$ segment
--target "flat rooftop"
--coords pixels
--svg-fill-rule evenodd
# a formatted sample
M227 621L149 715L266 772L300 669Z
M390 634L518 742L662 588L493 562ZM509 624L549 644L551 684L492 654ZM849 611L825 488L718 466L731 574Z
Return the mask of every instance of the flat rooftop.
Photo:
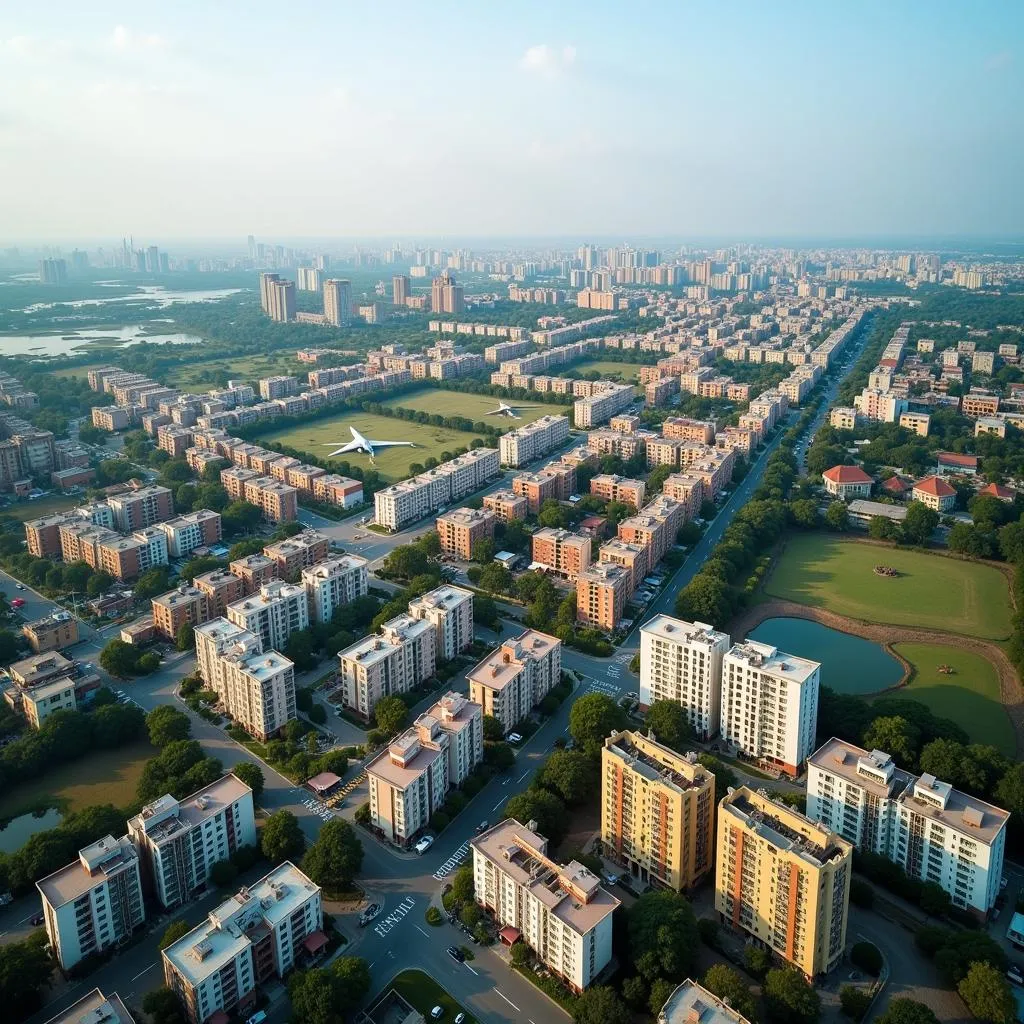
M353 660L364 666L374 665L398 650L397 646L379 635L372 635L367 637L339 653L339 658L346 660Z
M657 1024L750 1024L747 1020L726 1003L699 984L688 979L676 988L666 1001L657 1018Z
M99 988L95 988L63 1011L48 1020L45 1024L135 1024L134 1020L117 993L106 997Z
M611 755L627 762L631 770L652 782L669 786L681 792L704 784L713 778L712 774L697 762L679 754L654 740L629 731L625 731L605 741L605 747Z
M709 624L695 621L691 622L663 614L659 614L641 626L641 631L659 639L677 643L700 643L710 647L723 640L728 642L730 638L727 634L717 631Z
M399 790L403 790L418 779L438 758L445 756L443 751L437 745L425 745L415 728L410 728L397 737L376 757L366 765L366 771ZM418 749L411 758L407 759L404 765L395 762L392 758L393 748L400 756L418 745Z
M118 840L109 835L80 850L78 859L35 883L43 896L55 909L76 899L111 877L137 862L137 852L126 836ZM93 864L93 869L89 869L88 864Z
M805 659L779 651L773 646L748 639L731 647L726 656L746 662L750 667L779 678L802 684L812 677L820 668L820 663Z
M130 829L138 828L144 830L149 839L158 844L195 827L220 813L247 793L251 793L251 789L233 774L228 774L178 802L169 793L146 805L139 814L128 821Z
M882 799L893 798L903 791L915 778L912 774L897 767L888 754L879 750L868 751L844 740L832 737L808 758L808 764L834 775L863 788L867 792Z

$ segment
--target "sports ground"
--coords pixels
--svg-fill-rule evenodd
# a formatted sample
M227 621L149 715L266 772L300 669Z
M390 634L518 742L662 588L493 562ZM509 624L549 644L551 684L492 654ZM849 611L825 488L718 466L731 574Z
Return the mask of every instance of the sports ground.
M869 622L928 628L991 640L1005 640L1011 633L1011 606L1007 577L991 566L914 551L855 542L816 534L791 536L764 589L768 595ZM893 578L876 575L872 568L880 563L895 568L900 576Z
M283 445L306 452L323 461L331 447L340 447L351 440L350 427L354 427L367 437L376 440L412 441L416 448L399 447L379 452L373 467L389 482L408 478L410 464L422 464L430 456L444 462L458 448L468 448L476 435L465 432L418 424L399 419L356 411L345 411L331 417L283 429L268 423L265 433L260 433L259 442L268 446ZM333 460L328 460L328 464L345 462L367 468L371 466L369 457L361 453L350 453Z
M518 414L517 419L487 414L494 410L502 400L489 395L478 395L428 387L386 400L382 404L391 407L402 407L444 416L463 416L476 422L483 422L503 430L509 430L532 422L546 415L567 415L571 409L571 401L564 405L525 400L521 402L509 400L505 403L512 406Z

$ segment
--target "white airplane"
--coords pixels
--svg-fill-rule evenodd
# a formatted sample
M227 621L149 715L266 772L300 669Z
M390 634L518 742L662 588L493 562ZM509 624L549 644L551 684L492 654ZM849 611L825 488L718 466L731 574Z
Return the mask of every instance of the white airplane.
M375 450L389 447L402 446L416 447L415 443L404 441L380 441L367 438L354 428L350 426L350 431L352 435L352 440L331 452L326 457L330 458L347 453L360 452L367 454L373 461L375 454ZM329 443L323 446L331 446Z
M532 405L515 406L499 401L499 406L497 409L488 411L485 415L500 415L512 418L521 418L516 410L519 409L531 409L536 407Z

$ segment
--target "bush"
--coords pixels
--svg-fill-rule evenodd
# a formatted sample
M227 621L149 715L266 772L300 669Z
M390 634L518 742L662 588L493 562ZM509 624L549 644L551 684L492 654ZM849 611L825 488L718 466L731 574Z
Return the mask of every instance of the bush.
M435 927L440 926L444 920L440 910L435 906L431 905L427 910L425 914L425 919L428 924Z
M871 1003L871 996L866 992L851 985L844 985L840 991L840 1003L843 1014L856 1022L861 1022Z
M758 980L762 980L772 965L772 958L770 953L762 947L748 944L744 953L744 963L748 972Z
M880 974L883 964L882 955L876 946L869 942L858 942L851 948L850 959L853 964L866 972L876 977Z
M371 811L369 802L365 802L357 809L354 815L354 819L358 824L367 825L371 822Z

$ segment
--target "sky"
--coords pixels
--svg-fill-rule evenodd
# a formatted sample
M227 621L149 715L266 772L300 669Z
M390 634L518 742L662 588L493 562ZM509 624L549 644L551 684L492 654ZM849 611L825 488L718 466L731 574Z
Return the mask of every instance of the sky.
M901 236L1024 238L1024 4L1012 0L863 2L603 2L319 2L90 2L51 0L45 4L0 4L0 243L133 237L156 245L186 238L374 237L405 240L493 236L807 238Z

